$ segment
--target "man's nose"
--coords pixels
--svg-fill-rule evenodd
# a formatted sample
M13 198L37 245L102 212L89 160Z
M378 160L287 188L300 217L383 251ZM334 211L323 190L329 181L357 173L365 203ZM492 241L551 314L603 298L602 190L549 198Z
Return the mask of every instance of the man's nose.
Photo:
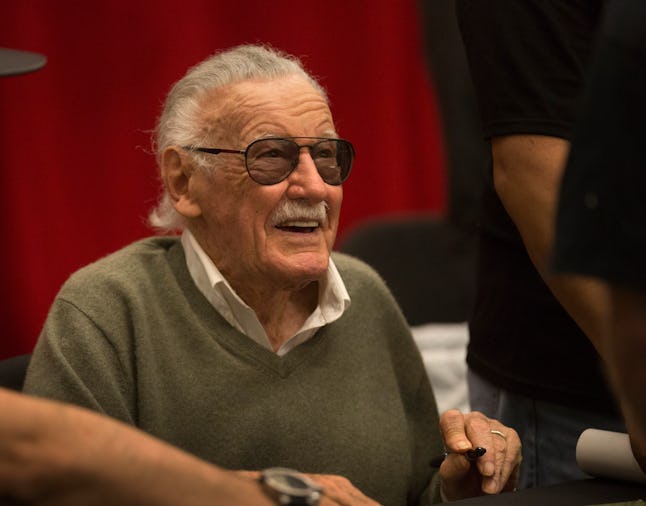
M327 186L321 177L317 169L314 161L308 149L303 147L299 154L298 163L295 169L293 170L288 179L290 185L301 189L307 198L314 200L324 199Z

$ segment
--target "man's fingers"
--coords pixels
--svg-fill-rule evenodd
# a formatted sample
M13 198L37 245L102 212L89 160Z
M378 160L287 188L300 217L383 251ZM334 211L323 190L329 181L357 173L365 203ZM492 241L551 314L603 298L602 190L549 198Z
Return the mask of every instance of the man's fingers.
M449 451L456 452L464 451L473 448L465 431L465 419L463 414L458 410L448 410L441 415L440 420L440 427L444 441L445 446Z
M521 443L516 431L479 412L464 414L457 410L449 410L441 415L440 424L446 448L450 454L445 460L440 470L447 491L456 488L456 484L470 489L476 485L478 493L495 494L505 490L512 490L517 486L521 456ZM465 450L483 446L487 451L473 463L469 462L464 455Z
M328 497L336 502L341 506L380 506L377 502L368 497L357 488L345 477L333 475L315 474L307 474L308 477L320 485L324 487L324 496Z

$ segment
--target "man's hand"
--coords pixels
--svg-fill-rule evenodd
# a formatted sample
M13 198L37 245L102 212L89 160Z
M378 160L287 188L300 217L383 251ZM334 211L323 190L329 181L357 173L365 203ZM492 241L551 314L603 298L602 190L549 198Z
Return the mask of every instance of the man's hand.
M440 417L440 427L448 455L440 467L442 492L447 499L454 500L486 494L494 494L515 489L518 482L521 459L521 442L515 430L505 426L496 420L487 417L478 411L464 414L457 410L448 410ZM486 449L486 453L472 463L463 455L466 451L480 446Z

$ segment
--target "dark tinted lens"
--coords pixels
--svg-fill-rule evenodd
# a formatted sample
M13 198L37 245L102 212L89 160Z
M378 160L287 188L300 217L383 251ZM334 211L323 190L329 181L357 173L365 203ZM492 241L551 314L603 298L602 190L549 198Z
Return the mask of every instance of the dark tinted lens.
M334 139L320 141L313 145L310 151L318 171L321 177L327 184L334 185L339 185L343 183L349 175L353 158L353 150L351 145L348 141Z
M246 157L246 161L249 174L253 180L260 184L269 185L278 183L287 177L296 165L298 161L299 147L294 142L284 139L262 139L254 142L247 147Z
M277 184L286 178L299 163L300 146L291 139L268 138L255 141L250 144L246 151L246 162L249 175L255 182L265 185ZM331 185L340 185L346 180L350 172L354 155L353 147L348 141L336 139L325 139L313 143L310 148L310 154L323 181Z

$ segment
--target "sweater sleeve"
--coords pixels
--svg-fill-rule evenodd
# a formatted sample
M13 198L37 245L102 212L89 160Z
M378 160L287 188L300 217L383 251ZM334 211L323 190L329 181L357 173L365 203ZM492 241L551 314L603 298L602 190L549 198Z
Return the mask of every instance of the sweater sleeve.
M413 466L419 478L411 491L411 504L423 506L442 502L440 497L439 476L438 470L430 465L432 459L443 452L443 444L440 433L438 413L431 385L422 367L415 395L411 399L407 406L413 459ZM411 369L419 370L416 357L410 365Z
M124 360L101 328L83 311L77 305L59 297L53 304L32 356L25 383L24 390L30 394L49 398L82 406L119 419L130 424L135 424L134 402L132 390L133 380L126 377Z
M399 385L401 400L407 419L412 474L407 501L409 505L424 506L441 502L439 487L439 471L430 465L432 459L443 452L443 444L440 433L438 412L432 388L419 350L413 338L408 324L394 297L383 280L375 270L358 260L336 254L335 261L345 275L344 279L353 297L353 304L361 304L361 294L369 293L369 305L360 307L367 320L376 322L384 344L389 350L389 356ZM358 280L364 287L357 287Z
M440 434L437 414L430 412L424 413L424 409L418 409L419 417L412 419L412 433L417 443L414 454L417 459L417 468L424 471L428 477L425 488L419 495L418 506L425 506L443 502L440 493L440 481L439 470L430 466L430 461L444 450ZM432 406L436 409L432 391L422 381L418 398L419 406Z

